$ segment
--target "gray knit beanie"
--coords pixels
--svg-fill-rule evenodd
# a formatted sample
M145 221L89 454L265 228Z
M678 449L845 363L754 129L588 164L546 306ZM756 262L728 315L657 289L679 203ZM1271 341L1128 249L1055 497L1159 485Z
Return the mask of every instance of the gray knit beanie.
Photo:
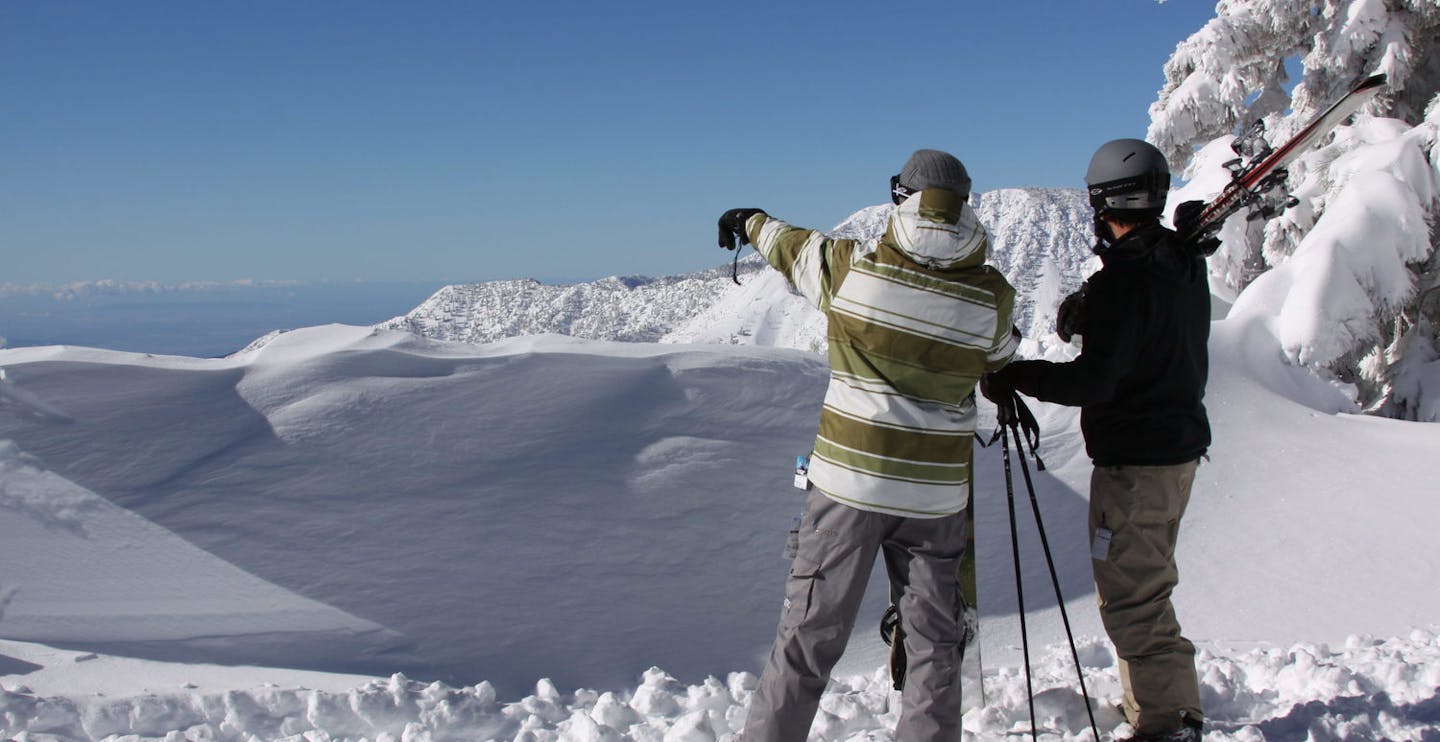
M900 184L913 190L923 190L929 188L938 188L953 191L968 199L970 193L971 180L964 166L957 158L943 151L922 149L914 152L904 166L899 175Z

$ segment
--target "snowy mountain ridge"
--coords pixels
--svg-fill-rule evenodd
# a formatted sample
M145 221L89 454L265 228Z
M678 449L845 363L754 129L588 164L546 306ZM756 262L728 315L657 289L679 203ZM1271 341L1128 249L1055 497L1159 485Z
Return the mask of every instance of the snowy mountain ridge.
M639 342L748 344L816 351L824 349L825 321L804 299L792 293L778 273L761 270L763 264L753 250L740 261L742 286L733 284L728 265L707 271L659 278L617 277L565 286L548 286L529 279L446 286L408 314L380 324L379 328L405 330L434 339L479 343L520 335L553 333L593 339ZM1082 281L1092 239L1089 210L1083 191L1072 189L1003 189L975 194L971 203L992 235L991 261L1018 289L1016 322L1028 338L1049 335L1055 306ZM838 238L870 239L882 235L893 205L885 204L862 208L828 233Z
M688 318L717 300L731 281L727 268L658 278L640 277L608 277L597 281L560 286L546 285L530 278L445 286L408 314L377 325L383 329L400 329L438 340L483 343L521 335L558 334L594 339L639 342L657 342L668 328ZM741 266L747 274L759 270L758 261L747 261Z

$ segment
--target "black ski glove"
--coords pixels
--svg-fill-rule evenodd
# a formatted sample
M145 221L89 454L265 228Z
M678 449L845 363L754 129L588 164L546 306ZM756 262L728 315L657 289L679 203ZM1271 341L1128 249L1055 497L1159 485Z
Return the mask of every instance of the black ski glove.
M1057 334L1063 342L1069 342L1074 335L1084 335L1085 306L1087 283L1082 283L1079 289L1065 297L1058 307L1055 324Z
M745 229L745 225L749 218L758 213L764 213L762 209L750 208L739 208L726 211L718 220L719 234L719 246L728 250L734 250L750 243Z
M1190 200L1177 205L1172 218L1176 233L1183 235L1188 235L1190 243L1201 256L1208 257L1218 250L1221 244L1215 233L1218 229L1203 233L1196 231L1199 220L1205 208L1205 202L1198 200Z
M995 405L997 410L997 424L1001 427L1007 427L1015 421L1018 404L1017 394L1014 388L1000 372L983 375L979 384L981 394Z
M1009 405L1011 396L1018 392L1034 396L1039 386L1040 369L1047 362L1034 360L1016 360L998 370L982 376L980 386L981 394L999 406L1003 404Z
M1172 220L1176 231L1182 233L1190 231L1197 225L1198 221L1204 210L1205 202L1198 200L1190 200L1176 206Z

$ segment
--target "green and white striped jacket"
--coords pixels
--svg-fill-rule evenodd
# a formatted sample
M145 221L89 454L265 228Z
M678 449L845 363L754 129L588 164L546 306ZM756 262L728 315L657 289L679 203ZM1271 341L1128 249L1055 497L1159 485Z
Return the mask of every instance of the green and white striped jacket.
M834 500L862 509L912 517L939 517L960 511L968 502L976 414L973 390L981 374L1006 365L1020 341L1012 329L1014 290L997 270L985 264L989 236L966 201L954 192L932 188L913 195L893 211L882 239L863 242L829 238L817 231L800 229L764 214L753 215L745 226L751 241L772 266L827 316L831 375L810 467L811 483Z

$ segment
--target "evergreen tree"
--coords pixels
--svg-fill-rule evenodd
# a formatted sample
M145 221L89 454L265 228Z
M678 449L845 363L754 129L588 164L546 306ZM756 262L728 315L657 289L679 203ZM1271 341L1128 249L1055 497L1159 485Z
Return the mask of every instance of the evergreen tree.
M1263 120L1271 142L1278 145L1368 75L1386 73L1389 90L1322 146L1307 153L1290 166L1288 189L1300 203L1264 225L1236 216L1222 230L1223 247L1211 260L1211 272L1239 295L1236 306L1275 313L1277 333L1288 357L1357 387L1359 405L1368 410L1402 418L1440 421L1440 362L1436 358L1435 328L1440 325L1440 291L1426 291L1440 284L1434 227L1440 207L1440 0L1221 0L1214 19L1179 45L1165 67L1166 82L1152 108L1148 138L1165 152L1177 172L1193 182L1224 183L1216 174L1231 157L1227 143L1254 120ZM1267 273L1266 286L1249 289Z

